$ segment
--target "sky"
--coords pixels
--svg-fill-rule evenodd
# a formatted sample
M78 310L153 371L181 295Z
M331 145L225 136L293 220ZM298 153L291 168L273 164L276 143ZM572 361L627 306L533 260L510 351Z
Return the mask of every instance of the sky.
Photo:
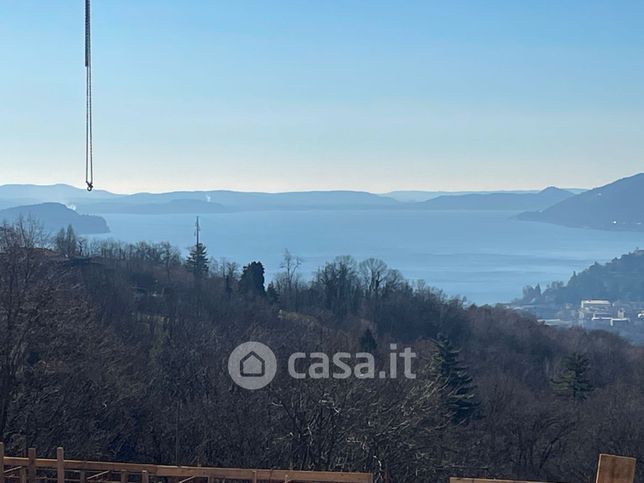
M95 186L117 192L223 189L270 191L350 189L384 192L392 190L454 190L535 189L547 186L594 187L644 170L644 1L546 0L390 1L370 0L93 0L93 50ZM84 184L84 125L83 0L0 0L0 183Z

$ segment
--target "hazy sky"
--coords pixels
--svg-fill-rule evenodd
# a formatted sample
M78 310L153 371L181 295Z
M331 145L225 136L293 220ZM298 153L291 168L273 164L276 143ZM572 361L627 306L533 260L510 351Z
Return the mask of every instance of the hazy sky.
M93 0L96 187L120 192L226 188L243 190L358 189L366 190L539 188L548 185L591 187L644 170L644 2L575 0L443 1L262 0ZM0 183L64 183L84 185L84 123L83 0L0 0Z

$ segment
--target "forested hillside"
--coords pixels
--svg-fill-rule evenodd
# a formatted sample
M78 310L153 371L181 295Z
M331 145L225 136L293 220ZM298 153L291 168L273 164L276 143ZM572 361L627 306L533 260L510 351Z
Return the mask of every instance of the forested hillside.
M624 255L605 264L596 263L580 273L574 273L567 284L555 283L543 290L537 287L526 287L522 303L549 303L578 305L582 299L605 299L611 301L626 301L639 302L644 301L644 250L638 250Z
M43 455L60 445L77 458L224 466L373 471L396 482L446 482L448 477L465 474L547 481L591 481L599 451L634 456L644 455L644 352L609 334L556 330L503 308L466 306L424 286L414 286L380 261L339 258L322 266L311 281L298 276L299 259L286 253L281 275L267 284L259 261L243 266L216 260L216 247L196 246L187 261L169 244L80 243L70 229L49 242L36 227L21 223L0 228L0 436L13 454L35 445ZM226 371L227 357L236 345L254 339L270 345L281 360L293 351L372 351L383 365L389 354L389 343L410 344L419 355L416 380L292 379L282 372L265 390L246 391L233 384ZM644 482L641 458L637 482Z
M29 218L41 220L45 229L52 232L71 225L76 232L83 234L98 234L109 233L109 228L106 222L102 217L91 215L82 215L60 203L50 202L32 205L17 206L0 210L0 223L6 222L10 223L14 222L20 218Z
M623 231L644 231L644 173L640 173L633 176L621 179L614 182L579 194L568 198L541 211L527 212L520 214L518 218L529 221L538 221L576 227Z

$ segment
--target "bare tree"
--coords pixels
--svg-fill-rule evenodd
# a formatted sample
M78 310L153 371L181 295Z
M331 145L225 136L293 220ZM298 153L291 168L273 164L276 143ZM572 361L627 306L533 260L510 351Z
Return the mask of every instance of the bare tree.
M297 308L297 300L301 282L299 273L298 272L303 262L303 259L294 255L287 249L285 249L280 267L283 271L277 275L275 282L276 289L279 294L284 306L292 310Z

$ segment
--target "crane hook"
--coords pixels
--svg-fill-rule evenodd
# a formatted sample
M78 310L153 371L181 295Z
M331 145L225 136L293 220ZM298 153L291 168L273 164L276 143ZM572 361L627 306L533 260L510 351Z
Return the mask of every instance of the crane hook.
M86 183L88 192L91 192L93 188L93 148L92 103L92 88L91 65L91 31L90 0L85 0L85 57L86 79L86 113L85 159Z

